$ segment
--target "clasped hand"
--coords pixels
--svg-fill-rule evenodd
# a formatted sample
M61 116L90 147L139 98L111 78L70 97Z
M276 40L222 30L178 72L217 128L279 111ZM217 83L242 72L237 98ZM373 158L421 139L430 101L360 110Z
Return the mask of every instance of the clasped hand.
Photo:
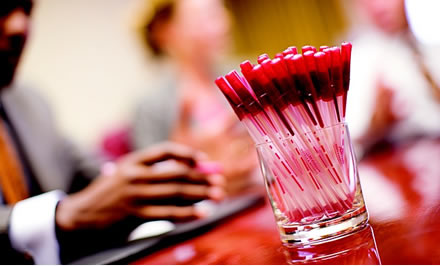
M157 145L148 149L139 151L129 154L110 166L86 188L79 192L68 196L59 203L56 213L56 222L58 227L66 231L71 231L79 229L93 229L106 228L130 215L146 219L165 219L178 220L202 217L206 214L190 203L199 200L207 199L220 200L224 195L224 177L217 173L210 173L201 167L206 160L205 155L183 146L172 143L166 143ZM187 201L189 205L181 204Z

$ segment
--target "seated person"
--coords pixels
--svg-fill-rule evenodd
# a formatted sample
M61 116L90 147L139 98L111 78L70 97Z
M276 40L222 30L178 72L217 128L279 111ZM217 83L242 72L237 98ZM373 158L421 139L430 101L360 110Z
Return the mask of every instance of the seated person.
M347 102L347 120L359 154L368 149L374 144L384 140L388 142L400 142L419 137L436 137L440 135L440 68L438 63L440 54L437 49L433 49L416 41L409 28L405 13L404 0L357 0L356 3L360 13L365 15L367 22L362 29L358 29L354 34L351 73L351 80L349 98Z
M187 145L205 152L212 158L220 162L224 170L228 192L233 193L238 192L249 185L255 173L259 173L254 145L244 128L239 122L219 90L215 87L216 67L227 47L231 22L221 0L209 0L203 1L193 0L150 1L150 12L144 20L141 33L153 55L161 63L166 63L172 70L167 69L160 76L163 82L155 88L149 88L147 97L140 102L134 121L134 132L133 136L135 148L142 148L158 141L170 140ZM150 131L153 123L154 129Z
M50 112L42 99L34 92L10 86L26 40L32 4L31 0L0 1L0 4L0 186L0 246L2 251L1 262L10 264L25 263L32 257L35 263L54 264L64 263L128 236L125 232L131 230L142 221L154 219L191 219L205 215L192 202L205 199L221 199L223 195L223 177L218 174L210 174L200 170L206 155L184 146L171 143L159 144L143 150L128 154L115 162L105 164L101 171L92 165L93 161L80 154L59 135L56 129ZM188 200L189 204L182 204L182 200Z

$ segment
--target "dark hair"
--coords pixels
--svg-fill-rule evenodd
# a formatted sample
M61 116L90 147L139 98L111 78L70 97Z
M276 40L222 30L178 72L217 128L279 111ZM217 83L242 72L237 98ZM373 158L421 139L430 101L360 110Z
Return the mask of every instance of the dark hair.
M145 25L142 28L142 37L145 43L151 50L155 56L160 56L164 54L164 52L161 48L156 38L156 34L157 30L159 30L158 26L167 22L173 17L175 9L175 5L176 5L175 1L168 1L154 8L153 13L150 20L146 21Z
M30 15L32 10L33 5L33 1L31 0L22 0L8 1L2 0L4 1L0 1L0 17L6 16L11 12L16 9L22 8L24 12L28 15Z

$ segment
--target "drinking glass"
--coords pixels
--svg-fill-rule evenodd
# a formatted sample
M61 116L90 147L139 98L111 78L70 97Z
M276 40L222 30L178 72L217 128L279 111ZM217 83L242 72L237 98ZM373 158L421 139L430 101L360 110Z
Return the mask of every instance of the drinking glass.
M344 122L329 127L321 128L274 142L270 141L256 145L262 172L267 192L279 230L282 242L288 244L294 244L315 243L329 240L358 230L366 225L368 221L368 215L364 201L354 154L348 128Z

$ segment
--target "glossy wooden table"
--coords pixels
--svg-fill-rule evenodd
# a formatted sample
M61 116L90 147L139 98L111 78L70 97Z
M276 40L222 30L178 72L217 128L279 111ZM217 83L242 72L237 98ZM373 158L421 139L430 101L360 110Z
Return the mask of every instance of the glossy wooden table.
M422 140L387 148L371 154L358 165L363 189L370 215L370 225L356 233L323 245L290 248L282 247L269 204L250 209L227 220L206 233L162 250L135 261L134 264L284 264L288 263L317 264L440 264L440 141L430 140Z

